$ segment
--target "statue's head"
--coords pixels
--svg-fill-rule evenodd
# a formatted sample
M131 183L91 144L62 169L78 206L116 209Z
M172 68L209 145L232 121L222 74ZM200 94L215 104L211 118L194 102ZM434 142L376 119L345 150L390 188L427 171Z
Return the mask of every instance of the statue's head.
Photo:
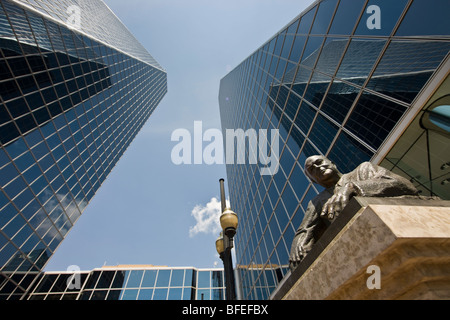
M308 177L314 182L326 188L334 186L340 178L341 174L338 170L335 164L330 160L324 156L319 155L315 155L310 157L306 159L305 164L305 172Z

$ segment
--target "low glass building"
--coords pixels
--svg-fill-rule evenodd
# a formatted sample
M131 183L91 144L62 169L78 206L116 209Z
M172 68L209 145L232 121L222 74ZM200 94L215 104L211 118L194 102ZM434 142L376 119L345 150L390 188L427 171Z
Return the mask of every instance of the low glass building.
M130 265L129 266L104 267L86 272L49 272L43 273L30 290L25 299L30 300L224 300L225 294L223 269L199 269L191 267L171 267Z
M293 237L303 218L308 204L322 189L307 178L303 168L306 158L319 153L331 159L344 174L365 161L380 164L412 181L423 195L450 198L449 132L450 122L449 79L450 21L447 16L450 4L447 0L320 0L313 3L223 78L220 85L219 100L222 128L224 135L227 129L279 130L279 169L274 175L261 175L261 165L248 160L243 164L227 164L227 177L231 206L240 217L239 229L235 237L236 259L242 299L268 299L279 283L289 271L289 254Z

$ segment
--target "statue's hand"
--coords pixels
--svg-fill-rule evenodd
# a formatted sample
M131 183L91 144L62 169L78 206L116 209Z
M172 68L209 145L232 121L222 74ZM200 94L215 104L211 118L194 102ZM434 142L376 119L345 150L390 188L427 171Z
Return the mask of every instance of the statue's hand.
M306 253L305 251L299 240L297 240L294 247L292 248L289 259L290 262L293 263L297 264L298 263L305 257Z
M348 203L352 196L357 195L357 189L353 183L348 183L343 187L338 190L324 205L321 213L321 217L325 217L332 220L339 215Z

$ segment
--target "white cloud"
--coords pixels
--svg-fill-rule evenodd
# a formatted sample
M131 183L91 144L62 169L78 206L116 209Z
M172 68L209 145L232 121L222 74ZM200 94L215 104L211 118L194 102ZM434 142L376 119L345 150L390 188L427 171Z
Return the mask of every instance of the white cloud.
M196 235L200 233L205 233L218 234L221 230L220 222L219 220L221 212L221 201L214 197L204 206L202 205L196 205L192 210L191 214L196 221L196 225L190 227L189 232L190 237L194 237ZM227 200L227 206L229 203Z

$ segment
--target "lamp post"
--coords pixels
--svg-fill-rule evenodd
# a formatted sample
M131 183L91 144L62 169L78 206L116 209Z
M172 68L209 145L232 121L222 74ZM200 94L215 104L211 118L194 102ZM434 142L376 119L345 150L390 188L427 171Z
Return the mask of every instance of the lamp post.
M232 211L231 209L226 207L224 188L224 179L220 179L221 202L222 208L222 213L220 217L220 223L223 231L221 232L219 237L216 241L216 249L223 262L224 267L226 290L226 300L236 300L235 283L232 261L231 250L233 247L233 238L236 233L238 222L237 214Z

